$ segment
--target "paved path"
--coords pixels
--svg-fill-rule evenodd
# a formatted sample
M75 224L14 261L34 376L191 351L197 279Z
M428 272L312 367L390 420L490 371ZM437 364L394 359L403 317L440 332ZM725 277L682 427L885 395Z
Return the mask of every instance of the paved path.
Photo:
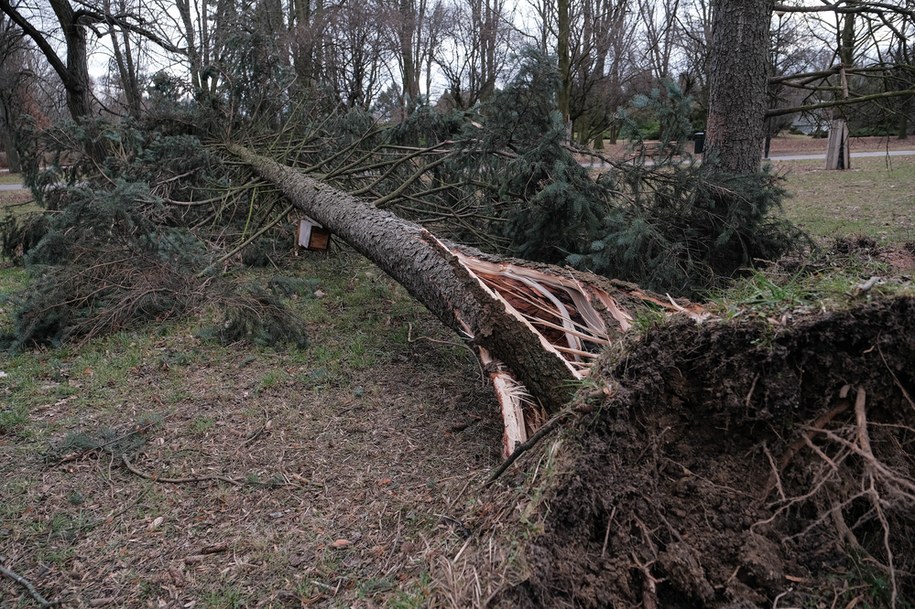
M11 191L20 190L25 188L23 184L0 184L0 191Z
M860 152L851 152L851 158L878 157L890 156L891 157L915 155L915 150L892 150L890 151ZM816 160L825 160L826 156L825 152L820 154L774 155L770 155L769 160L776 161Z

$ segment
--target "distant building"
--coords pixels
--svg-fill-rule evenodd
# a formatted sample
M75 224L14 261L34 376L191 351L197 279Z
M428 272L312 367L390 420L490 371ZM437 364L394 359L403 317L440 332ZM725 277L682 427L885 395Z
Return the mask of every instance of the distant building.
M801 133L805 135L824 134L828 133L829 129L829 120L824 116L810 112L796 115L793 119L789 127L791 131Z

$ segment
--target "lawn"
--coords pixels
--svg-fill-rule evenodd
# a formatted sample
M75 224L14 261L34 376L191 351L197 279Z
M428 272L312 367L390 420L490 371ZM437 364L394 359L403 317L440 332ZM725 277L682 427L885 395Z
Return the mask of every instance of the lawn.
M824 238L863 235L874 239L881 244L905 243L915 241L915 156L884 158L852 158L852 169L845 171L829 171L822 169L823 161L795 161L774 163L775 169L786 176L786 187L791 196L785 204L786 215L814 237Z
M22 184L22 178L21 174L13 174L6 172L2 172L4 173L0 173L0 185L7 184Z
M194 606L208 608L255 606L420 606L430 593L430 565L446 553L453 555L464 541L461 527L448 517L463 513L475 494L464 490L499 463L500 427L495 402L471 351L378 269L351 252L331 256L303 255L281 270L244 270L238 280L268 280L278 274L309 280L293 304L310 328L308 348L278 350L239 344L224 346L202 340L199 330L209 322L206 314L176 323L154 324L75 346L0 357L0 551L9 566L35 583L46 597L74 607ZM24 274L16 268L0 269L0 308L10 313L9 293L23 285ZM15 606L28 595L8 579L0 577L0 597Z

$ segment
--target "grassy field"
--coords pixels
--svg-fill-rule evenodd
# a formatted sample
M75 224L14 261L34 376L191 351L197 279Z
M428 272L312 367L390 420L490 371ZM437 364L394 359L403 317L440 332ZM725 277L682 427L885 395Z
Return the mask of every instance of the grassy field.
M814 236L825 238L860 235L868 236L883 244L902 243L915 241L915 156L885 158L863 158L853 159L852 169L847 171L827 171L822 169L823 161L795 161L774 163L775 169L786 176L785 185L791 196L785 205L786 216Z
M350 251L302 255L281 269L239 270L237 281L266 281L278 276L307 280L292 304L309 326L309 345L302 349L277 350L240 344L225 346L206 341L200 330L211 321L206 311L176 323L152 324L76 346L0 356L0 555L50 600L64 601L67 607L367 607L419 608L431 602L461 608L467 601L449 596L463 585L483 601L489 592L473 572L454 571L474 526L465 516L500 521L505 507L480 490L480 483L499 461L501 425L486 379L468 348L374 266ZM913 239L915 158L904 158L887 170L880 158L857 161L852 172L824 172L808 161L780 165L792 196L785 213L818 238L862 233L890 245ZM838 260L813 282L757 274L717 297L712 308L724 317L789 309L793 313L816 311L824 302L854 299L860 278L890 270L876 252L869 260ZM0 325L8 331L16 291L27 285L24 271L8 266L0 268ZM534 485L520 489L511 516L523 524L523 535L537 533L537 490ZM474 540L491 562L523 569L513 547ZM28 593L7 578L0 578L0 608L29 606ZM33 208L28 193L0 192L0 204L14 214ZM550 457L531 468L533 480L550 474Z
M5 172L0 173L0 185L5 184L22 184L22 176L19 174L12 174Z

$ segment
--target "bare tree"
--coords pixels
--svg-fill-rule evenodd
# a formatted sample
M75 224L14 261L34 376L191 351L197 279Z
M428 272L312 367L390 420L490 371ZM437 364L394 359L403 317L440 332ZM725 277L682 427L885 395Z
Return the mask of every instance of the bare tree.
M391 41L395 50L395 62L401 89L401 107L407 113L421 101L423 74L425 69L426 96L430 94L432 64L445 37L446 16L447 12L441 0L398 0L396 6L388 12L386 23Z
M909 0L902 0L896 3L851 0L812 6L776 4L770 0L759 2L748 0L717 0L709 62L709 100L707 134L707 156L711 167L725 172L743 174L757 171L762 158L763 118L822 108L837 108L874 100L895 97L911 97L915 91L908 89L885 91L877 94L854 96L848 86L849 71L866 72L870 70L854 65L858 37L857 32L859 20L867 22L871 40L878 49L880 38L873 26L879 23L885 27L893 15L911 18L915 12ZM794 107L766 109L766 57L769 26L775 8L784 13L831 14L839 24L835 67L820 73L777 77L781 82L808 86L820 79L839 77L838 85L828 85L827 89L837 92L839 98Z
M593 139L599 147L604 132L614 124L618 108L624 104L627 96L626 85L637 71L635 64L635 20L630 18L629 0L580 0L576 5L571 54L572 76L572 88L570 92L570 116L580 143L585 144Z
M336 9L330 30L330 47L333 51L329 56L332 78L341 101L349 108L358 107L368 110L382 85L384 65L390 54L377 24L384 14L382 7L379 2L367 2L360 4L347 3Z
M25 74L24 63L27 50L21 30L17 27L4 15L0 15L0 145L5 153L8 167L13 172L20 171L20 164L16 138L16 117L22 112L22 86Z
M96 6L86 2L77 4L75 9L68 0L47 0L47 6L27 6L13 0L0 0L0 10L30 38L52 67L60 79L66 92L68 109L73 119L80 119L91 115L95 109L88 67L89 32L99 38L105 35L102 26L115 27L141 35L172 52L181 51L164 37L147 27L144 20L132 11L112 13L107 4ZM58 36L63 40L64 56L59 55L56 42Z
M479 101L487 99L495 90L497 80L506 68L513 31L509 26L512 16L507 9L505 0L465 0L449 8L446 19L449 24L447 46L442 46L436 56L436 61L447 83L447 93L458 108L469 108Z
M638 0L638 11L644 32L645 42L645 59L658 81L672 78L671 70L674 51L676 47L678 13L680 9L680 0Z

